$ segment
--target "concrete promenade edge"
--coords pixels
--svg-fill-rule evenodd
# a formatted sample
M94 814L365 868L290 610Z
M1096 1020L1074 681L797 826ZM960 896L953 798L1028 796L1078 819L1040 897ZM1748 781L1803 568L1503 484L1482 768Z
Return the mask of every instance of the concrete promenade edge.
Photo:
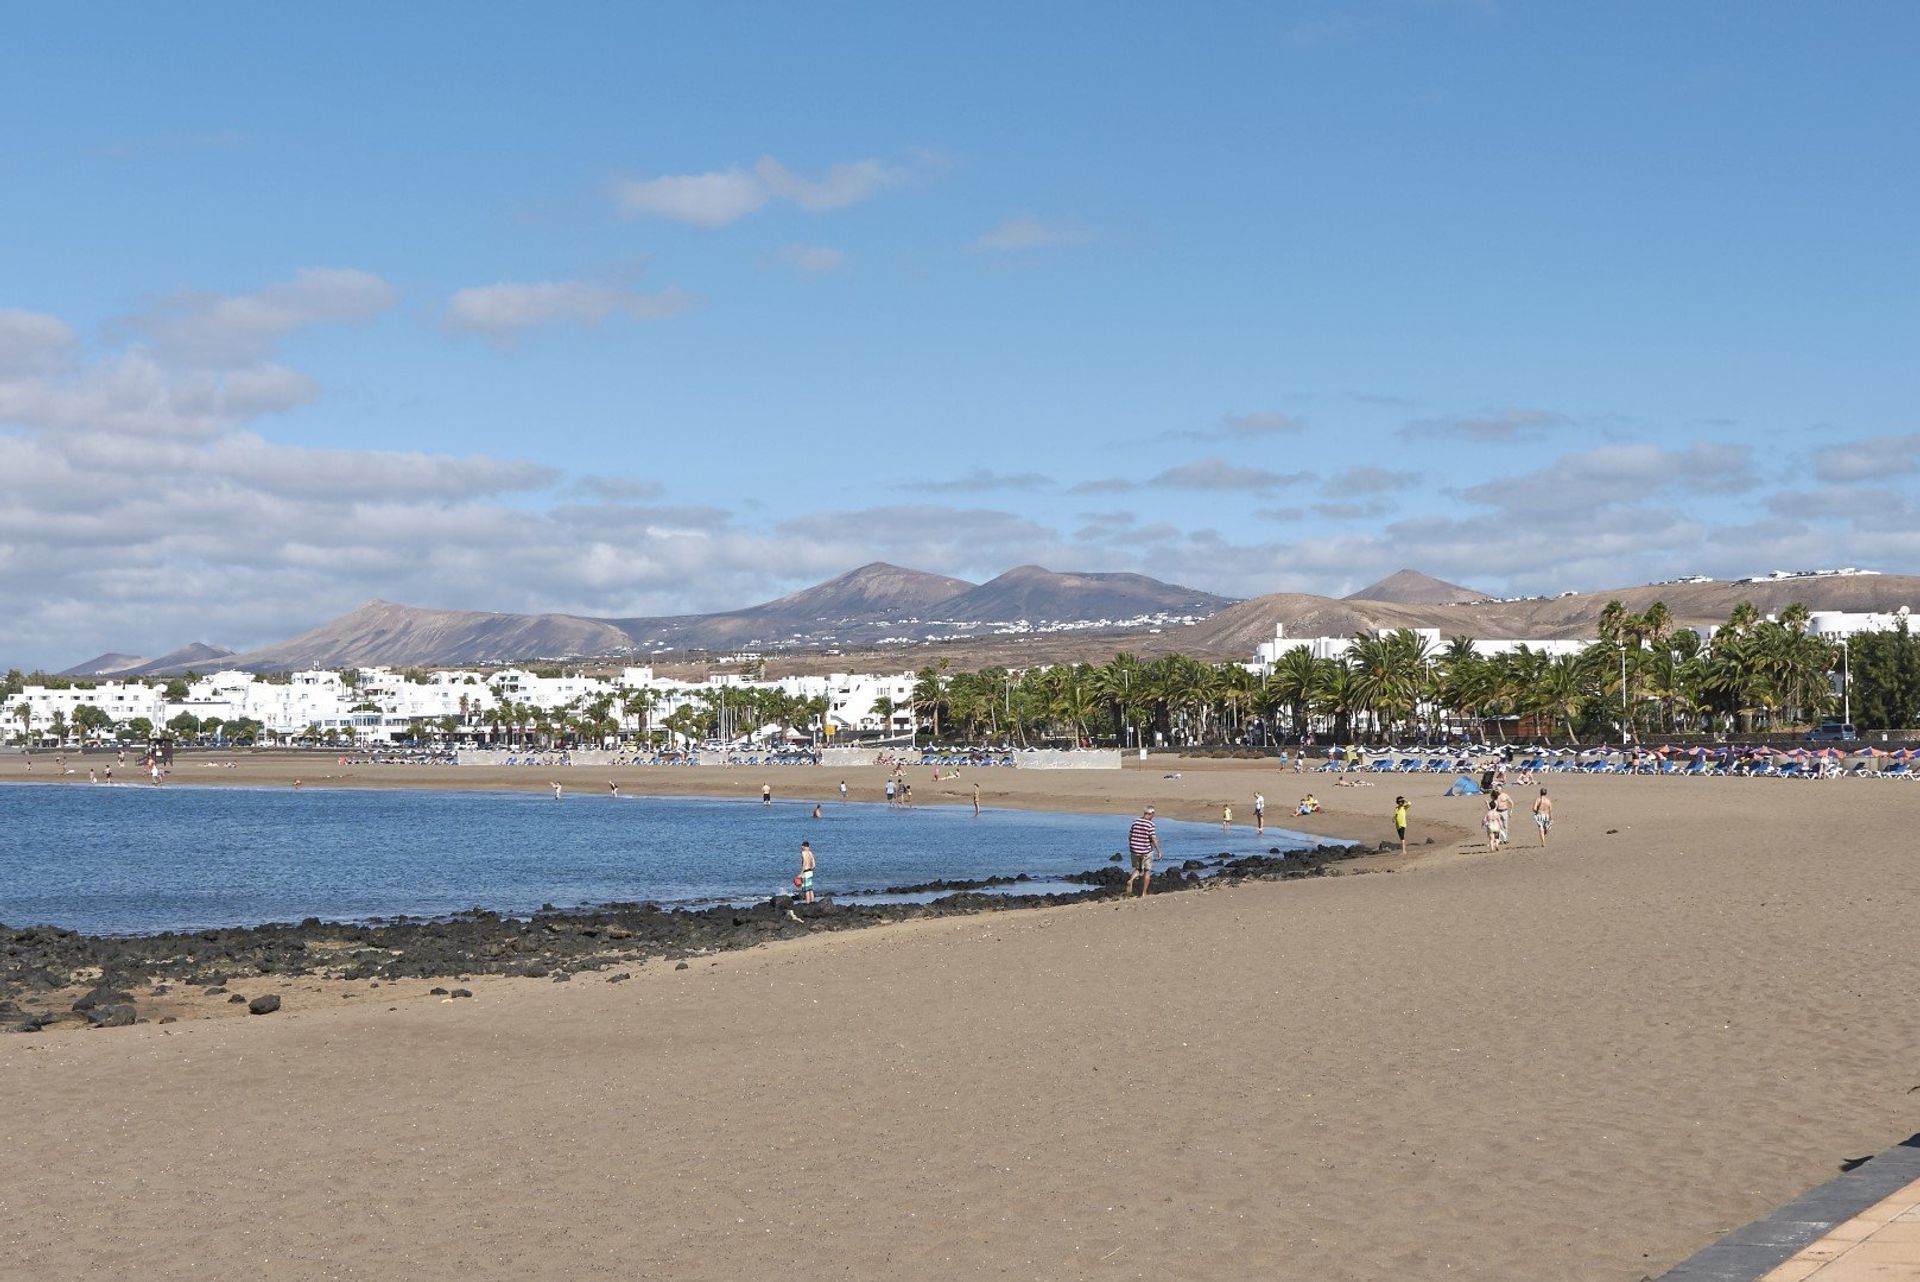
M1657 1282L1756 1282L1834 1229L1920 1179L1920 1133L1908 1139L1775 1210L1770 1214L1735 1230L1662 1275Z

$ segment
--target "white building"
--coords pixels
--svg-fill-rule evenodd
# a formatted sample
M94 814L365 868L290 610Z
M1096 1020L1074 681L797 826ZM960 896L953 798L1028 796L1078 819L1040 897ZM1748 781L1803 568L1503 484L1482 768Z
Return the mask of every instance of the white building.
M23 728L27 737L38 739L53 735L56 714L64 727L73 727L76 710L83 704L97 708L118 725L143 717L158 726L166 717L163 690L136 682L103 681L88 687L50 688L43 686L25 686L20 693L7 699L5 708L0 708L0 735L20 739ZM23 705L30 711L24 727L16 710Z
M1863 632L1896 631L1903 623L1911 627L1909 606L1902 606L1893 611L1878 612L1812 611L1809 616L1809 631L1827 641L1841 641Z
M1283 655L1294 649L1305 648L1316 660L1344 658L1352 649L1354 636L1331 637L1287 638L1283 624L1275 624L1275 639L1257 645L1250 669L1258 674L1267 674ZM1523 648L1550 656L1577 655L1593 644L1592 639L1493 639L1473 638L1473 652L1483 657L1511 653ZM1435 658L1447 647L1449 641L1438 628L1409 629L1425 643Z

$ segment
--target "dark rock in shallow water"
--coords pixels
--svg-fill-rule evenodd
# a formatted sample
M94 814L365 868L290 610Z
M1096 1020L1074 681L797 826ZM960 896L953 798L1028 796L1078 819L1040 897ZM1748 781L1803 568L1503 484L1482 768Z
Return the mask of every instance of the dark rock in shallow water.
M450 993L450 997L455 999L466 998L472 998L473 994L467 988L456 988Z
M444 996L448 995L448 988L437 986L429 990L429 995Z
M227 999L229 1004L236 1004L245 1003L249 1000L243 995L239 994L231 994Z
M253 1015L262 1015L278 1011L281 1007L281 998L277 995L269 994L254 999L248 1003L249 1013Z

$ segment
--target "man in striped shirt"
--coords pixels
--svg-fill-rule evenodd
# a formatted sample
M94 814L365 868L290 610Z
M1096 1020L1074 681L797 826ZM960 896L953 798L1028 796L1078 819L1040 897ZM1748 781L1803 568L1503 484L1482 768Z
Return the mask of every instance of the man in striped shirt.
M1149 805L1131 825L1129 832L1129 846L1132 868L1126 887L1126 894L1132 894L1135 881L1141 882L1139 894L1144 898L1150 886L1153 862L1160 854L1154 820L1155 808Z

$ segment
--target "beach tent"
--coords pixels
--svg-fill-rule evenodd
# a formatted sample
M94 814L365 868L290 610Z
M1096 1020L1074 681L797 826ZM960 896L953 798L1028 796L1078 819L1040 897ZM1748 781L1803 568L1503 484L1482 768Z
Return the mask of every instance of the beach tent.
M1448 796L1484 795L1483 790L1476 782L1469 777L1463 775L1456 778L1455 782L1441 795Z

